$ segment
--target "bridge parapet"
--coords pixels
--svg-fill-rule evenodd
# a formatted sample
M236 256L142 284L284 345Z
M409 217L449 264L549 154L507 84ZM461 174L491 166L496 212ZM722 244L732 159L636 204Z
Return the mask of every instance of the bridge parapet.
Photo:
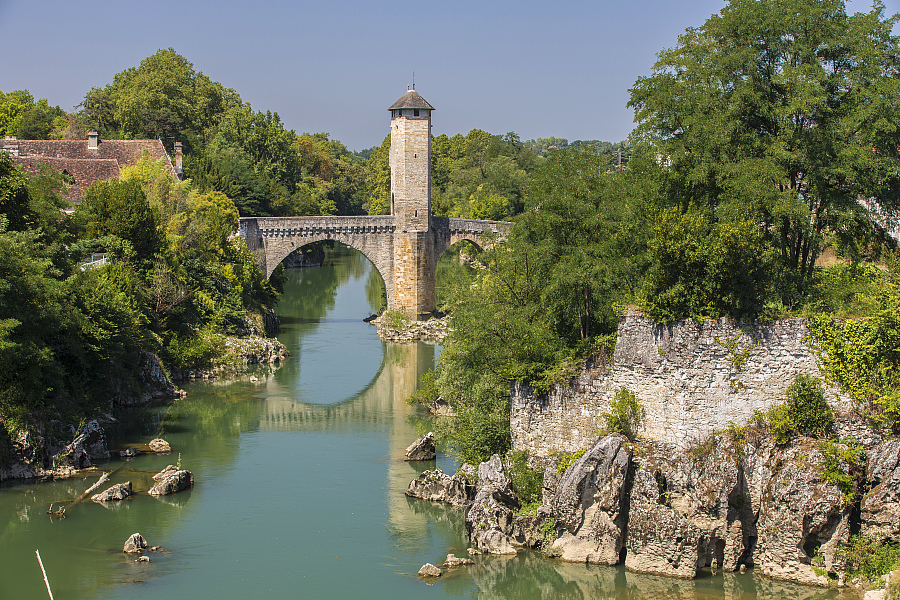
M431 217L435 233L435 255L437 259L452 245L462 240L468 240L480 248L484 248L487 242L491 242L495 239L502 239L507 235L513 224L507 221L491 221L472 219L437 217Z
M268 278L281 261L291 253L308 244L323 240L335 240L358 250L370 260L384 281L389 309L403 309L416 318L426 318L434 309L434 277L437 260L453 244L464 239L482 247L507 234L513 223L441 217L432 217L427 231L406 231L394 216L309 216L305 217L245 217L240 219L238 234L244 238L260 269Z

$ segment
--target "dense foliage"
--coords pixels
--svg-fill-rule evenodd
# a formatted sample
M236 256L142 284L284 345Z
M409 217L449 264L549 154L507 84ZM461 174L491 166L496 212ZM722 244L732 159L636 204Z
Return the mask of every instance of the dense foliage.
M773 275L786 302L813 273L816 260L828 240L855 258L879 247L886 238L880 216L900 209L900 134L893 106L898 92L897 76L900 65L897 38L891 33L898 16L885 18L883 4L876 2L872 12L847 16L843 0L731 0L720 14L711 16L700 28L689 28L679 39L677 47L661 52L652 75L639 78L631 92L630 105L636 109L637 137L653 144L675 177L670 199L683 207L692 204L703 210L702 218L711 224L738 220L761 226L759 231L774 254Z
M5 366L0 378L0 451L21 431L44 430L50 418L75 423L86 416L108 411L113 395L135 385L141 352L155 352L176 366L199 366L222 350L220 335L244 328L249 309L262 309L273 304L275 291L262 278L241 238L228 240L237 223L237 209L225 195L193 191L189 183L173 180L163 164L145 159L123 172L121 181L97 182L87 190L83 204L70 216L60 211L65 178L49 169L29 178L14 166L9 154L0 155L0 357ZM86 268L83 263L94 252L105 252L106 263Z
M26 90L18 90L7 93L0 92L0 138L7 136L15 136L21 139L62 139L69 126L69 122L64 111L58 106L50 106L47 99L40 99L36 102L31 94Z
M731 0L720 13L682 35L676 48L662 51L651 75L639 79L630 93L638 124L624 169L619 169L619 148L548 138L523 144L541 154L523 188L523 208L507 241L485 252L471 281L462 282L447 304L455 323L435 379L436 388L461 414L447 432L467 461L509 448L509 432L494 425L507 419L509 384L518 380L540 393L572 374L579 359L609 346L624 305L636 305L658 321L712 318L756 319L796 314L808 315L827 372L863 407L894 429L900 420L897 372L900 365L898 267L890 257L897 240L888 235L900 211L900 117L890 107L897 97L900 44L891 31L898 17L886 17L880 2L869 13L847 16L842 0ZM781 412L769 415L780 440L798 434L823 436L831 418L817 382L796 381ZM514 157L515 140L503 138L483 147L477 137L456 139L456 153L485 176L492 157ZM831 247L839 265L828 268L815 265L825 247ZM471 214L478 191L468 191L470 204L454 202L458 214ZM888 250L887 269L860 264L865 260L882 259ZM859 318L853 321L834 320L834 314Z

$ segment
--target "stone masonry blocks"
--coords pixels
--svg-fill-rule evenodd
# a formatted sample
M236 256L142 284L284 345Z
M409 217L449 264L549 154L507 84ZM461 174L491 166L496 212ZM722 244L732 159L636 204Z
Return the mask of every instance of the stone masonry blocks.
M388 310L405 308L411 317L424 318L434 310L434 275L438 259L454 243L465 238L481 247L509 229L511 223L432 217L429 232L398 231L394 216L324 216L320 217L246 217L240 219L238 234L244 238L260 269L268 277L282 260L292 252L310 243L327 239L339 241L362 252L373 264L385 283Z
M590 364L569 384L556 386L545 396L536 395L526 386L515 384L512 389L511 420L513 448L547 456L558 451L572 451L587 447L605 424L602 417L618 389L625 387L635 393L644 408L644 420L638 434L642 437L673 443L683 450L713 432L727 427L730 422L745 424L756 410L766 410L783 401L786 390L798 372L821 377L816 359L807 346L809 331L803 319L786 319L767 324L734 322L726 319L697 322L689 320L656 326L650 318L631 312L621 320L612 364ZM849 398L834 387L826 387L826 399L840 408L849 406ZM737 368L734 358L737 354L746 355L746 363Z

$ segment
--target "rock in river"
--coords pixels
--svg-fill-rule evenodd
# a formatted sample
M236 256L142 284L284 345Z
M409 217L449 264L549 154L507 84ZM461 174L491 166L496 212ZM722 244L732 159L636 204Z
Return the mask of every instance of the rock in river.
M126 541L123 548L123 552L128 553L138 553L148 549L148 544L144 538L138 533L133 533Z
M457 473L452 476L447 475L439 467L431 471L426 470L415 479L411 481L406 491L407 496L433 501L446 502L458 507L467 506L471 503L475 496L475 486L471 483L470 478L474 478L472 474L475 468L470 465L463 465Z
M168 442L161 438L157 438L149 441L149 447L152 452L157 453L166 453L171 452L171 447Z
M192 487L193 483L193 476L191 472L186 470L179 470L161 480L147 492L151 495L166 495L175 493Z
M429 432L407 447L405 454L405 460L410 461L423 461L434 460L436 456L433 432Z
M124 499L133 494L131 481L114 485L102 492L91 497L92 501L97 502L117 501Z
M422 577L439 577L443 574L440 568L430 563L426 563L426 564L422 566L418 572L418 575Z

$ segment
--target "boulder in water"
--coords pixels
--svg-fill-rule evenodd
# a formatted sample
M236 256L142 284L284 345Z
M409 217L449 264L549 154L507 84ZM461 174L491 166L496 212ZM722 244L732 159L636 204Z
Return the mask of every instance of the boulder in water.
M97 502L102 502L123 500L133 494L131 481L113 485L104 491L91 497L92 501Z
M150 450L155 453L166 453L171 452L171 447L168 442L161 438L157 438L150 441L149 446Z
M162 479L147 492L151 495L167 495L179 492L192 487L193 483L193 476L191 472L186 470L178 470Z
M423 461L434 460L436 456L433 432L429 432L407 447L405 454L405 460L410 461Z
M418 572L419 577L439 577L443 574L440 568L430 563L426 563L426 564L422 566Z
M140 553L148 548L148 544L144 538L138 533L133 533L126 541L123 548L123 552L128 553Z

